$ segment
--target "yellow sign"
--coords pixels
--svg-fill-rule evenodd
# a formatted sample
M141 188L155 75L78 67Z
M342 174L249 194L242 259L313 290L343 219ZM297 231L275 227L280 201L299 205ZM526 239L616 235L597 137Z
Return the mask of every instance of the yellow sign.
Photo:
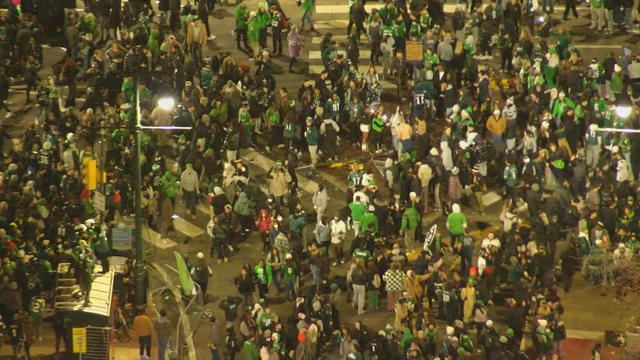
M74 328L72 329L73 351L75 353L86 353L86 328Z
M406 62L423 62L423 47L422 42L409 40L410 41L406 41Z

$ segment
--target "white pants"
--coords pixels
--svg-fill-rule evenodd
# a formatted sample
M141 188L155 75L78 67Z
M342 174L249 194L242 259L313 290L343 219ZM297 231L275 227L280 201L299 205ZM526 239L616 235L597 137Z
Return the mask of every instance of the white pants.
M353 289L353 294L352 303L354 307L356 307L359 314L363 312L364 310L365 296L366 290L365 285L360 285L354 284L352 285Z
M314 169L317 163L317 159L318 145L308 145L308 148L311 160L311 164Z
M599 30L604 29L606 25L606 10L602 8L594 9L596 8L591 8L591 23L590 28L592 29L596 28Z

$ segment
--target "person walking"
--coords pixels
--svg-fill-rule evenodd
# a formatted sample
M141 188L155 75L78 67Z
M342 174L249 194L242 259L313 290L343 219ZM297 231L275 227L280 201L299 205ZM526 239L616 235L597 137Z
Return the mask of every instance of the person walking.
M139 346L139 352L141 357L145 355L150 358L151 356L151 348L152 342L151 335L154 331L154 327L152 322L148 316L146 315L144 310L138 310L137 314L133 321L133 328L134 332L138 338Z
M313 16L313 12L315 11L315 0L304 0L304 2L300 3L300 0L298 0L298 5L302 7L303 11L303 15L301 17L300 28L303 32L306 24L309 24L311 31L315 32Z
M296 25L292 25L290 31L287 36L288 47L290 59L289 68L289 72L293 74L293 66L300 55L301 51L304 46L304 40L300 33L300 29Z

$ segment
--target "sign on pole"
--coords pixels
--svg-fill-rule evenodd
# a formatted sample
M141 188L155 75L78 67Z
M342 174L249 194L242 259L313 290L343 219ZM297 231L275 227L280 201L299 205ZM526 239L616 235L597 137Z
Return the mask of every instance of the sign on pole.
M112 228L111 234L112 246L113 250L130 250L132 247L132 229L125 227L123 228Z
M100 192L96 191L94 194L94 209L98 212L106 213L106 199L104 194Z
M410 41L406 41L406 61L409 63L418 63L424 60L423 46L421 42L412 40L408 40Z
M86 353L86 328L74 328L72 329L73 351L75 353Z

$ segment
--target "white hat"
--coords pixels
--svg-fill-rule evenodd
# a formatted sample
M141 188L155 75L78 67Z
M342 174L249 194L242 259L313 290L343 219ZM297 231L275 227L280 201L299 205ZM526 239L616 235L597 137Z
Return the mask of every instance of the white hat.
M292 255L291 253L287 253L285 256L285 259L292 259Z
M547 320L543 319L540 319L537 321L539 326L542 327L546 327L547 325Z
M455 175L459 173L459 169L456 167L454 167L451 171L452 174Z
M459 204L455 203L452 206L452 211L455 212L459 212L461 211L460 206Z
M488 327L492 327L494 323L493 322L492 320L487 320L485 323L486 326Z
M615 64L614 67L614 72L618 72L622 71L622 68L617 64Z
M446 326L446 334L449 335L453 335L455 331L453 327L449 326Z
M198 252L196 256L199 259L204 259L204 257L205 257L203 252Z
M455 104L452 109L454 113L456 113L460 110L460 106L457 104Z
M618 145L614 145L611 149L611 151L614 155L615 154L619 152L619 147Z
M440 155L439 154L438 149L434 147L433 146L430 150L430 154L434 156Z
M75 134L71 132L66 135L66 140L71 141L73 140L74 135Z

